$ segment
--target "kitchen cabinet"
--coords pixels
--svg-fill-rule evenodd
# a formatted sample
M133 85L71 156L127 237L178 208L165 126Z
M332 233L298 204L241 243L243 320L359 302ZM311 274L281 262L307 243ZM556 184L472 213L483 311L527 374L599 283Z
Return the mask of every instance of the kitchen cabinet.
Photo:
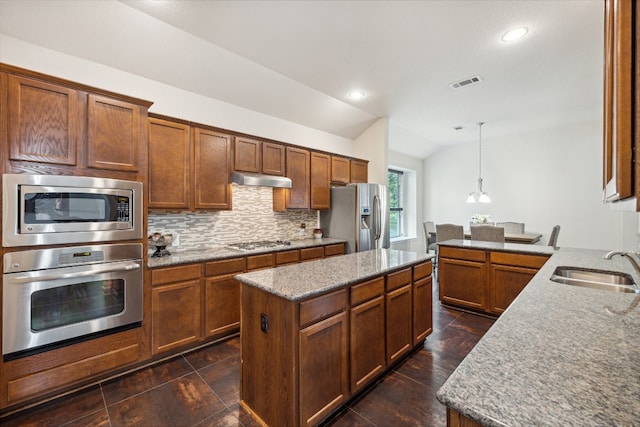
M368 182L368 162L362 160L350 159L350 183L357 183L362 182L364 183Z
M385 302L386 306L386 315L387 319L386 328L386 360L388 366L399 360L410 351L413 346L413 337L412 327L413 323L412 314L412 270L409 268L395 273L389 274L387 278Z
M187 210L191 209L191 197L194 179L192 173L191 162L191 128L188 124L151 117L149 121L149 199L148 208L153 209L176 209Z
M208 262L205 265L205 337L218 337L238 332L240 328L240 284L233 276L246 270L246 257L235 258Z
M300 249L300 261L302 262L307 261L311 261L315 259L319 259L324 257L324 247L313 247L311 248L306 248Z
M146 175L147 129L147 110L151 103L26 70L2 64L0 68L3 82L2 103L8 106L3 110L4 120L7 124L8 154L6 171L16 173L50 173L74 175L99 176L137 180Z
M292 180L292 186L290 189L280 188L274 188L273 193L273 211L284 211L288 209L310 209L310 151L303 149L292 147L286 147L286 176Z
M487 251L479 249L470 249L447 246L440 246L438 259L440 300L444 303L474 309L488 314L499 315L508 307L548 259L549 255L539 254L516 253L497 251Z
M156 354L178 349L198 342L203 338L202 329L202 264L191 264L190 265L152 270L152 292L152 353Z
M487 277L486 254L484 250L461 249L441 246L439 250L438 273L440 300L445 303L481 310L485 310L486 286Z
M353 286L350 291L351 296L350 323L350 346L351 350L350 377L350 389L353 394L360 390L383 372L386 367L385 344L385 315L384 278L378 278Z
M431 261L414 266L413 270L413 346L417 345L425 339L433 330L433 325L432 321L433 317L432 309L433 311L432 300L433 296L432 287L432 264Z
M347 184L351 182L350 159L344 157L331 155L331 182L338 184Z
M633 18L638 11L636 2L628 0L605 0L604 91L604 132L603 145L604 149L603 192L605 201L617 201L640 194L640 177L636 176L640 167L636 165L634 184L634 151L639 149L638 134L634 124L638 121L638 74L639 56L634 43L638 36L638 20ZM640 205L640 197L635 203L636 211Z
M330 182L331 156L321 153L313 152L311 153L310 176L310 203L311 209L322 210L326 210L330 209Z
M328 245L324 247L324 256L327 257L342 255L345 253L345 244L343 243L339 243L341 244L336 244Z
M280 251L276 253L276 265L282 265L299 262L300 258L300 252L296 249L297 250L284 251Z
M285 175L285 150L284 145L242 137L236 137L234 144L234 170L239 171L281 176Z
M193 132L194 142L194 174L195 178L194 187L194 209L230 210L232 205L232 196L230 179L231 169L231 135L203 128L194 128Z

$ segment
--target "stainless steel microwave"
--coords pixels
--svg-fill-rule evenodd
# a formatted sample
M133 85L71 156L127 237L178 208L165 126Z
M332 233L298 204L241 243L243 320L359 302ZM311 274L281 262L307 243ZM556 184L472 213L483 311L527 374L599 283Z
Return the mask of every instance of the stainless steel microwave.
M3 212L2 241L4 247L30 246L141 239L143 220L142 183L122 180L88 177L48 175L14 174L3 174L2 193Z

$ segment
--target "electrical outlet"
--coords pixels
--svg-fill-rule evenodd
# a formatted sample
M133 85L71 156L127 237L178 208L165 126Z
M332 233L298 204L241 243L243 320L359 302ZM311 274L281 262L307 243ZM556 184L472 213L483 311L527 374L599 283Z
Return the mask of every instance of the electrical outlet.
M260 322L260 327L261 331L265 333L265 335L268 331L268 317L266 314L262 313L261 312L260 318L261 324Z

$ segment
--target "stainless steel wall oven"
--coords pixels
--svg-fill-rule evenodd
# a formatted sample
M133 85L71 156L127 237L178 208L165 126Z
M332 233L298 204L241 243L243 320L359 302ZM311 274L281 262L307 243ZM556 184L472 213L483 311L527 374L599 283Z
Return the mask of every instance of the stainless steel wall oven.
M89 177L19 174L4 174L2 186L3 220L3 246L8 247L85 243L100 241L127 240L140 240L143 234L143 206L142 183L122 180Z
M3 322L2 351L5 361L113 332L140 326L143 316L143 290L142 243L123 243L33 250L6 253L4 257L3 286Z

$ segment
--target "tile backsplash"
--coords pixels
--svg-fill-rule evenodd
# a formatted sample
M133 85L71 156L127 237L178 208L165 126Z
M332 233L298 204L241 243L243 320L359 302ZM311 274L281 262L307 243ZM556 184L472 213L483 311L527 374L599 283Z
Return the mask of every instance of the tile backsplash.
M317 225L317 211L302 211L272 212L273 189L266 187L243 186L232 183L233 199L233 209L229 211L215 211L193 212L183 211L151 212L148 216L148 229L149 235L155 232L165 234L172 233L175 241L177 234L179 245L172 247L172 251L182 251L232 243L265 240L291 240L313 237L312 231ZM302 222L307 226L301 235L300 228Z

